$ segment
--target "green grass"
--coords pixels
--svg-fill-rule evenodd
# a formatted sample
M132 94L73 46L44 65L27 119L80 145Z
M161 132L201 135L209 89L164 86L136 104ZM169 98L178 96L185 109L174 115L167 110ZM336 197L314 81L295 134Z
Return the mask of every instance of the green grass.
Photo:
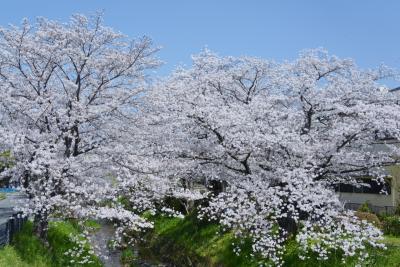
M396 247L396 246L400 248L400 237L398 237L386 235L385 237L384 235L384 238L383 243L387 245L388 246L392 247Z
M178 266L189 266L190 264L194 266L248 267L259 266L263 261L258 257L251 257L251 244L250 240L245 240L241 245L242 253L238 256L233 253L233 248L232 243L238 242L230 232L220 233L220 227L216 224L198 221L194 216L189 216L183 219L164 217L157 217L153 218L155 222L155 228L149 235L148 241L141 247L140 252L141 256L156 261L160 261L166 263L170 262L174 263ZM308 267L318 266L325 267L334 267L338 266L347 267L354 267L357 263L355 259L347 259L346 263L342 264L340 252L335 253L326 261L318 261L315 256L303 261L298 258L299 248L295 241L290 241L287 245L287 249L284 256L285 266ZM361 266L380 267L400 267L400 238L386 236L384 242L388 248L387 250L368 249L370 256L368 260L362 263Z
M233 251L233 243L239 242L235 238L232 233L220 233L220 226L216 224L201 222L197 220L194 216L189 216L184 219L164 217L155 217L155 226L147 245L148 249L141 248L140 253L142 257L148 257L152 259L156 258L160 261L165 262L172 262L180 266L186 266L190 265L199 266L220 266L251 267L259 266L259 262L250 256L251 250L250 242L246 241L241 246L244 255L237 256ZM155 252L157 255L148 255Z
M30 221L26 222L21 231L14 238L12 242L12 247L18 254L18 255L24 263L35 266L45 266L43 267L51 266L51 258L49 253L40 240L33 235L32 233L33 225Z
M90 220L87 220L83 223L85 227L91 228L94 231L96 231L100 229L101 227L101 226L97 221L89 219Z
M74 243L69 239L69 235L79 233L79 230L74 223L61 221L51 223L49 227L48 237L49 247L44 246L42 242L32 234L33 224L28 221L23 228L14 238L11 245L0 250L0 267L19 266L23 267L27 266L34 267L56 267L73 266L98 267L102 266L98 258L91 256L94 263L88 264L77 264L75 265L70 263L71 258L64 254L70 248L74 247ZM85 253L87 253L88 247L87 248ZM13 264L8 264L13 261Z
M6 199L6 194L4 193L0 193L0 200L2 200Z
M38 257L30 263L24 261L16 249L12 246L6 246L0 250L0 266L3 267L11 267L9 266L18 267L46 267L50 266L45 260Z

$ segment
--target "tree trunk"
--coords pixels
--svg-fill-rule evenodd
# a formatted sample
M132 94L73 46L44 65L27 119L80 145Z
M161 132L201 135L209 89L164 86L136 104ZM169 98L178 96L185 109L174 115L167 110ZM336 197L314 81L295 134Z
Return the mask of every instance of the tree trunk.
M298 226L294 219L293 219L289 217L283 217L285 218L280 218L278 219L278 223L281 229L285 230L285 232L284 236L286 237L290 235L296 234L298 230Z
M225 192L228 185L229 184L225 181L221 180L210 180L208 183L207 187L215 196L223 192Z
M43 243L47 245L48 243L47 239L48 227L48 218L47 213L42 212L42 213L35 214L34 219L34 230L33 228L34 233Z

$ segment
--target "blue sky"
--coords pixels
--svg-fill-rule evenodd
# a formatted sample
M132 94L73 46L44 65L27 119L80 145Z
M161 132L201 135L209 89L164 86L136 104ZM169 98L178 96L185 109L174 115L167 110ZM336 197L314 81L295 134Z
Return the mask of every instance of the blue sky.
M33 1L11 0L2 2L0 22L3 26L9 23L17 24L25 17L32 19L39 15L64 21L73 13L89 14L102 9L105 13L105 23L131 37L146 35L150 36L156 44L162 46L159 57L166 62L159 72L162 76L180 64L190 65L190 56L197 53L206 46L210 49L222 55L247 55L279 60L295 58L301 49L323 47L331 53L343 57L352 57L362 68L371 68L383 62L393 67L400 68L400 1L390 0L329 0L325 1L313 0L293 1L285 0L277 1L247 0L201 0L195 1L185 0L144 0L140 1L116 0L111 1L99 0L63 0L37 0Z

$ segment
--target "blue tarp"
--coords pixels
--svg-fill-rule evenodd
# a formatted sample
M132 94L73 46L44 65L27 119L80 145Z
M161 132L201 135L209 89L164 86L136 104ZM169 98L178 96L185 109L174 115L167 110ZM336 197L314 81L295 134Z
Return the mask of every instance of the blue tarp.
M0 193L9 193L18 192L18 190L13 188L0 188Z

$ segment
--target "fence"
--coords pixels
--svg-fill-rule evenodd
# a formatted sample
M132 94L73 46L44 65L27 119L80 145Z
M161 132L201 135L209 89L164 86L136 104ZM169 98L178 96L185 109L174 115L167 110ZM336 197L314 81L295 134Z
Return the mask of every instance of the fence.
M0 221L0 247L9 244L15 234L21 230L24 223L27 219L26 217L21 217L21 213L17 213L12 210L8 209L6 210L0 210L0 211L2 218Z
M375 213L382 214L382 213L387 214L393 214L395 211L395 207L391 206L379 206L371 205L369 204L368 206L371 211ZM355 203L346 203L345 206L345 208L353 210L355 210L359 209L362 205L363 204Z

